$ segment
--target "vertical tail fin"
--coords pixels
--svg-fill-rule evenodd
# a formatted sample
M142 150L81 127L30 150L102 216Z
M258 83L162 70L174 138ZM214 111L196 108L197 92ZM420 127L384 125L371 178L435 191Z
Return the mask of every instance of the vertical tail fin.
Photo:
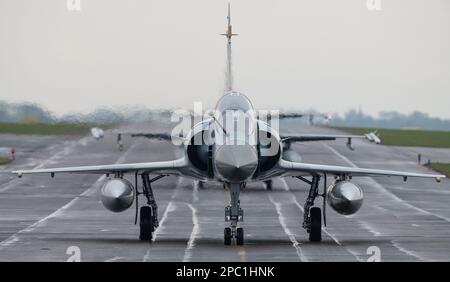
M228 14L227 18L228 24L227 28L226 33L220 35L226 36L227 38L227 63L226 84L226 90L228 91L232 91L233 89L233 84L232 67L232 63L231 44L231 40L233 36L239 35L232 32L231 18L231 14L230 3L228 3Z

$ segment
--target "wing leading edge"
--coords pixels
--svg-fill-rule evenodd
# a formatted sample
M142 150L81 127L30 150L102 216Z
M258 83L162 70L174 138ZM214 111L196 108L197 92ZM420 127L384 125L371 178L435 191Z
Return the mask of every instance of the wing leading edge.
M352 140L353 138L360 139L367 139L367 135L347 135L337 134L339 135L331 134L290 134L292 135L281 136L281 141L285 144L286 148L289 148L292 142L298 142L319 141L323 141L341 139L347 139L346 146L351 150L355 150L352 146Z
M331 174L337 176L398 176L402 177L406 180L407 177L412 177L433 178L439 181L447 177L445 175L437 174L429 174L406 172L389 170L373 169L339 166L327 165L304 163L285 161L287 160L281 160L279 164L280 169L286 171L282 174L285 176L294 176L300 173L314 174L315 173L324 173Z
M107 165L81 166L42 169L26 170L17 170L12 172L20 177L24 174L29 174L50 173L52 176L56 173L84 173L91 174L126 173L138 171L141 172L154 172L164 174L169 174L180 175L180 170L188 166L187 161L183 158L175 160L167 161L136 163L115 164Z
M368 138L364 135L344 135L324 134L289 134L291 135L281 136L281 140L284 142L296 142L317 141L334 140L339 139L351 139L355 138L356 139L366 139Z

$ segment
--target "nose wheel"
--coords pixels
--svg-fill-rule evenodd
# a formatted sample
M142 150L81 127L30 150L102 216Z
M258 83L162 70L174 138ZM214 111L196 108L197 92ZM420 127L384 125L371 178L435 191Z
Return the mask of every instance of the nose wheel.
M244 243L244 232L243 228L237 228L236 231L236 244L239 245L243 245Z
M226 227L224 230L224 245L231 245L232 235L231 229L230 227Z
M235 228L234 233L231 227L226 227L224 230L224 245L231 245L231 244L233 237L236 241L236 245L243 245L244 243L244 231L242 227Z

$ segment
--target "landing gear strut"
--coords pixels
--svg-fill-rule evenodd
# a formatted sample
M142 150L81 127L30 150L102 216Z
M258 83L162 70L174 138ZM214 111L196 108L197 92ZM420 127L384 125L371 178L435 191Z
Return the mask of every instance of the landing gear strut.
M123 151L123 146L122 135L119 133L117 136L117 143L119 151Z
M320 175L316 174L312 176L312 181L300 176L297 176L298 179L309 184L310 188L306 202L304 206L304 217L302 226L309 234L309 240L312 242L320 242L322 238L321 239L322 219L322 213L320 207L314 207L314 201L319 194L319 189ZM325 200L326 191L324 190L323 196Z
M227 186L230 192L230 205L225 208L225 221L230 222L230 226L224 229L224 245L231 245L232 238L236 239L236 245L244 245L244 232L242 228L238 226L238 222L243 220L243 211L240 207L240 201L239 199L240 191L244 184L236 183L228 183Z
M142 177L143 188L142 192L139 192L136 184L136 214L135 223L137 223L138 201L138 196L141 194L145 196L147 200L147 206L140 207L140 223L139 221L140 229L140 234L139 239L145 241L151 241L153 233L159 225L157 209L158 209L154 196L151 185L151 183L165 176L166 175L160 175L151 179L149 177L149 173L144 173L140 176ZM137 172L136 174L135 181L137 185Z

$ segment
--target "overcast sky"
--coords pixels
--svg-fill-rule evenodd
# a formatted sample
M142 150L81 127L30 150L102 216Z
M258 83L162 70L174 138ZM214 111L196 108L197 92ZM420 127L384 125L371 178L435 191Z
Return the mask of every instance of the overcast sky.
M193 101L202 101L210 107L224 90L224 79L226 51L225 38L217 36L226 30L226 7L228 0L81 0L81 12L68 12L65 0L0 0L0 100L37 102L58 114L74 111L86 112L101 106L140 104L153 108L193 107ZM312 108L325 112L343 113L349 109L361 107L366 112L374 115L383 110L395 110L406 113L417 109L437 116L450 118L450 0L381 0L381 11L368 11L365 0L240 0L231 1L234 31L240 34L233 42L235 88L249 96L257 108L307 109Z

